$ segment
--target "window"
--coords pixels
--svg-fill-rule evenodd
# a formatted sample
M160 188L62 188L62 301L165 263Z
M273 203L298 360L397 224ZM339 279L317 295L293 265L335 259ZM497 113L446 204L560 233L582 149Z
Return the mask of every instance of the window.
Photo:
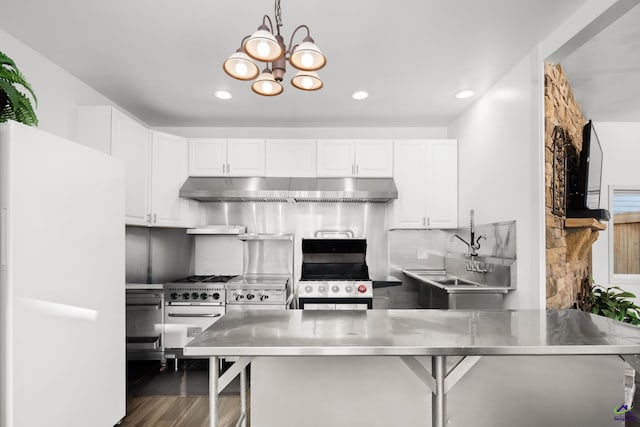
M616 283L632 282L640 283L640 186L631 187L611 186L609 196L611 218L609 224L610 230L609 234L610 252L610 281Z

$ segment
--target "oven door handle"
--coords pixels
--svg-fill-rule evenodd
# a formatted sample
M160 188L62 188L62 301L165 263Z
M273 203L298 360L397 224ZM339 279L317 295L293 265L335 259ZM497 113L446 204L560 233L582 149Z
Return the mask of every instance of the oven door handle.
M212 314L199 314L179 313L173 313L171 312L167 314L170 317L202 317L211 318L220 317L221 315L220 313Z

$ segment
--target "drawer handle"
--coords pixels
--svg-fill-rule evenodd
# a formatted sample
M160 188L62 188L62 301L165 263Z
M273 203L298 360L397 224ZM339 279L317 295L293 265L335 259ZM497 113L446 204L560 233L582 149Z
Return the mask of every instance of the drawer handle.
M204 317L211 318L220 317L221 315L220 313L214 314L198 314L178 313L171 313L171 312L167 314L170 317Z
M153 303L143 304L145 303L137 304L133 303L133 304L129 303L131 304L126 304L127 311L128 310L159 310L161 305L160 303Z

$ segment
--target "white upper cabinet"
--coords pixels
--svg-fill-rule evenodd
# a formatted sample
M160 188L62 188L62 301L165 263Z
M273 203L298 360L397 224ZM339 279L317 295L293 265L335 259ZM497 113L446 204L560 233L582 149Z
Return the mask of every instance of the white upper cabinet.
M394 146L394 180L398 189L398 199L392 202L391 228L457 228L457 200L458 196L457 185L457 140L396 140Z
M189 176L225 176L227 159L227 139L211 139L203 138L201 139L190 139L188 143L189 157Z
M327 177L391 177L393 173L393 141L389 140L334 140L317 140L317 175Z
M145 126L110 106L80 106L78 112L77 141L83 144L98 149L122 160L125 168L125 224L132 225L170 227L186 227L192 225L197 211L197 202L179 198L179 190L187 178L188 152L187 139L149 130ZM189 208L194 210L189 217Z
M189 176L265 176L265 139L227 139L195 138L189 140Z
M271 177L316 177L316 172L317 155L316 152L316 141L305 139L272 139L266 141L266 176Z
M265 139L229 139L227 147L227 175L232 176L265 176Z
M79 143L95 148L123 160L125 169L125 211L126 225L148 225L150 208L150 136L149 131L146 127L117 110L109 106L80 106L78 110L78 116L77 139Z
M427 201L427 225L431 228L458 228L458 195L457 140L434 140L427 143L427 180L428 184Z
M154 226L179 227L188 226L188 201L179 197L179 190L188 177L188 146L186 138L176 136L152 130L152 216L151 221Z
M357 140L355 143L355 158L356 176L361 177L393 177L393 140Z

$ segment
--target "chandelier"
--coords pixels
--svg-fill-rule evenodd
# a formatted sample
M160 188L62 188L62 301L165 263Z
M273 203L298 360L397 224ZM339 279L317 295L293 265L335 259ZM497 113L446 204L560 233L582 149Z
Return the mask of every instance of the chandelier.
M280 0L275 0L275 32L272 20L268 15L264 15L262 23L253 34L242 39L240 48L224 62L223 69L230 76L236 79L246 81L255 79L251 86L252 90L259 95L268 96L276 96L283 92L284 88L282 82L286 69L286 60L298 71L291 80L291 84L296 88L307 91L316 91L324 86L316 71L322 68L326 63L326 59L311 37L309 28L305 25L300 25L294 30L287 49L284 43L284 39L280 33L282 24ZM301 29L305 29L307 34L300 44L293 45L294 36ZM267 63L261 73L254 60Z

